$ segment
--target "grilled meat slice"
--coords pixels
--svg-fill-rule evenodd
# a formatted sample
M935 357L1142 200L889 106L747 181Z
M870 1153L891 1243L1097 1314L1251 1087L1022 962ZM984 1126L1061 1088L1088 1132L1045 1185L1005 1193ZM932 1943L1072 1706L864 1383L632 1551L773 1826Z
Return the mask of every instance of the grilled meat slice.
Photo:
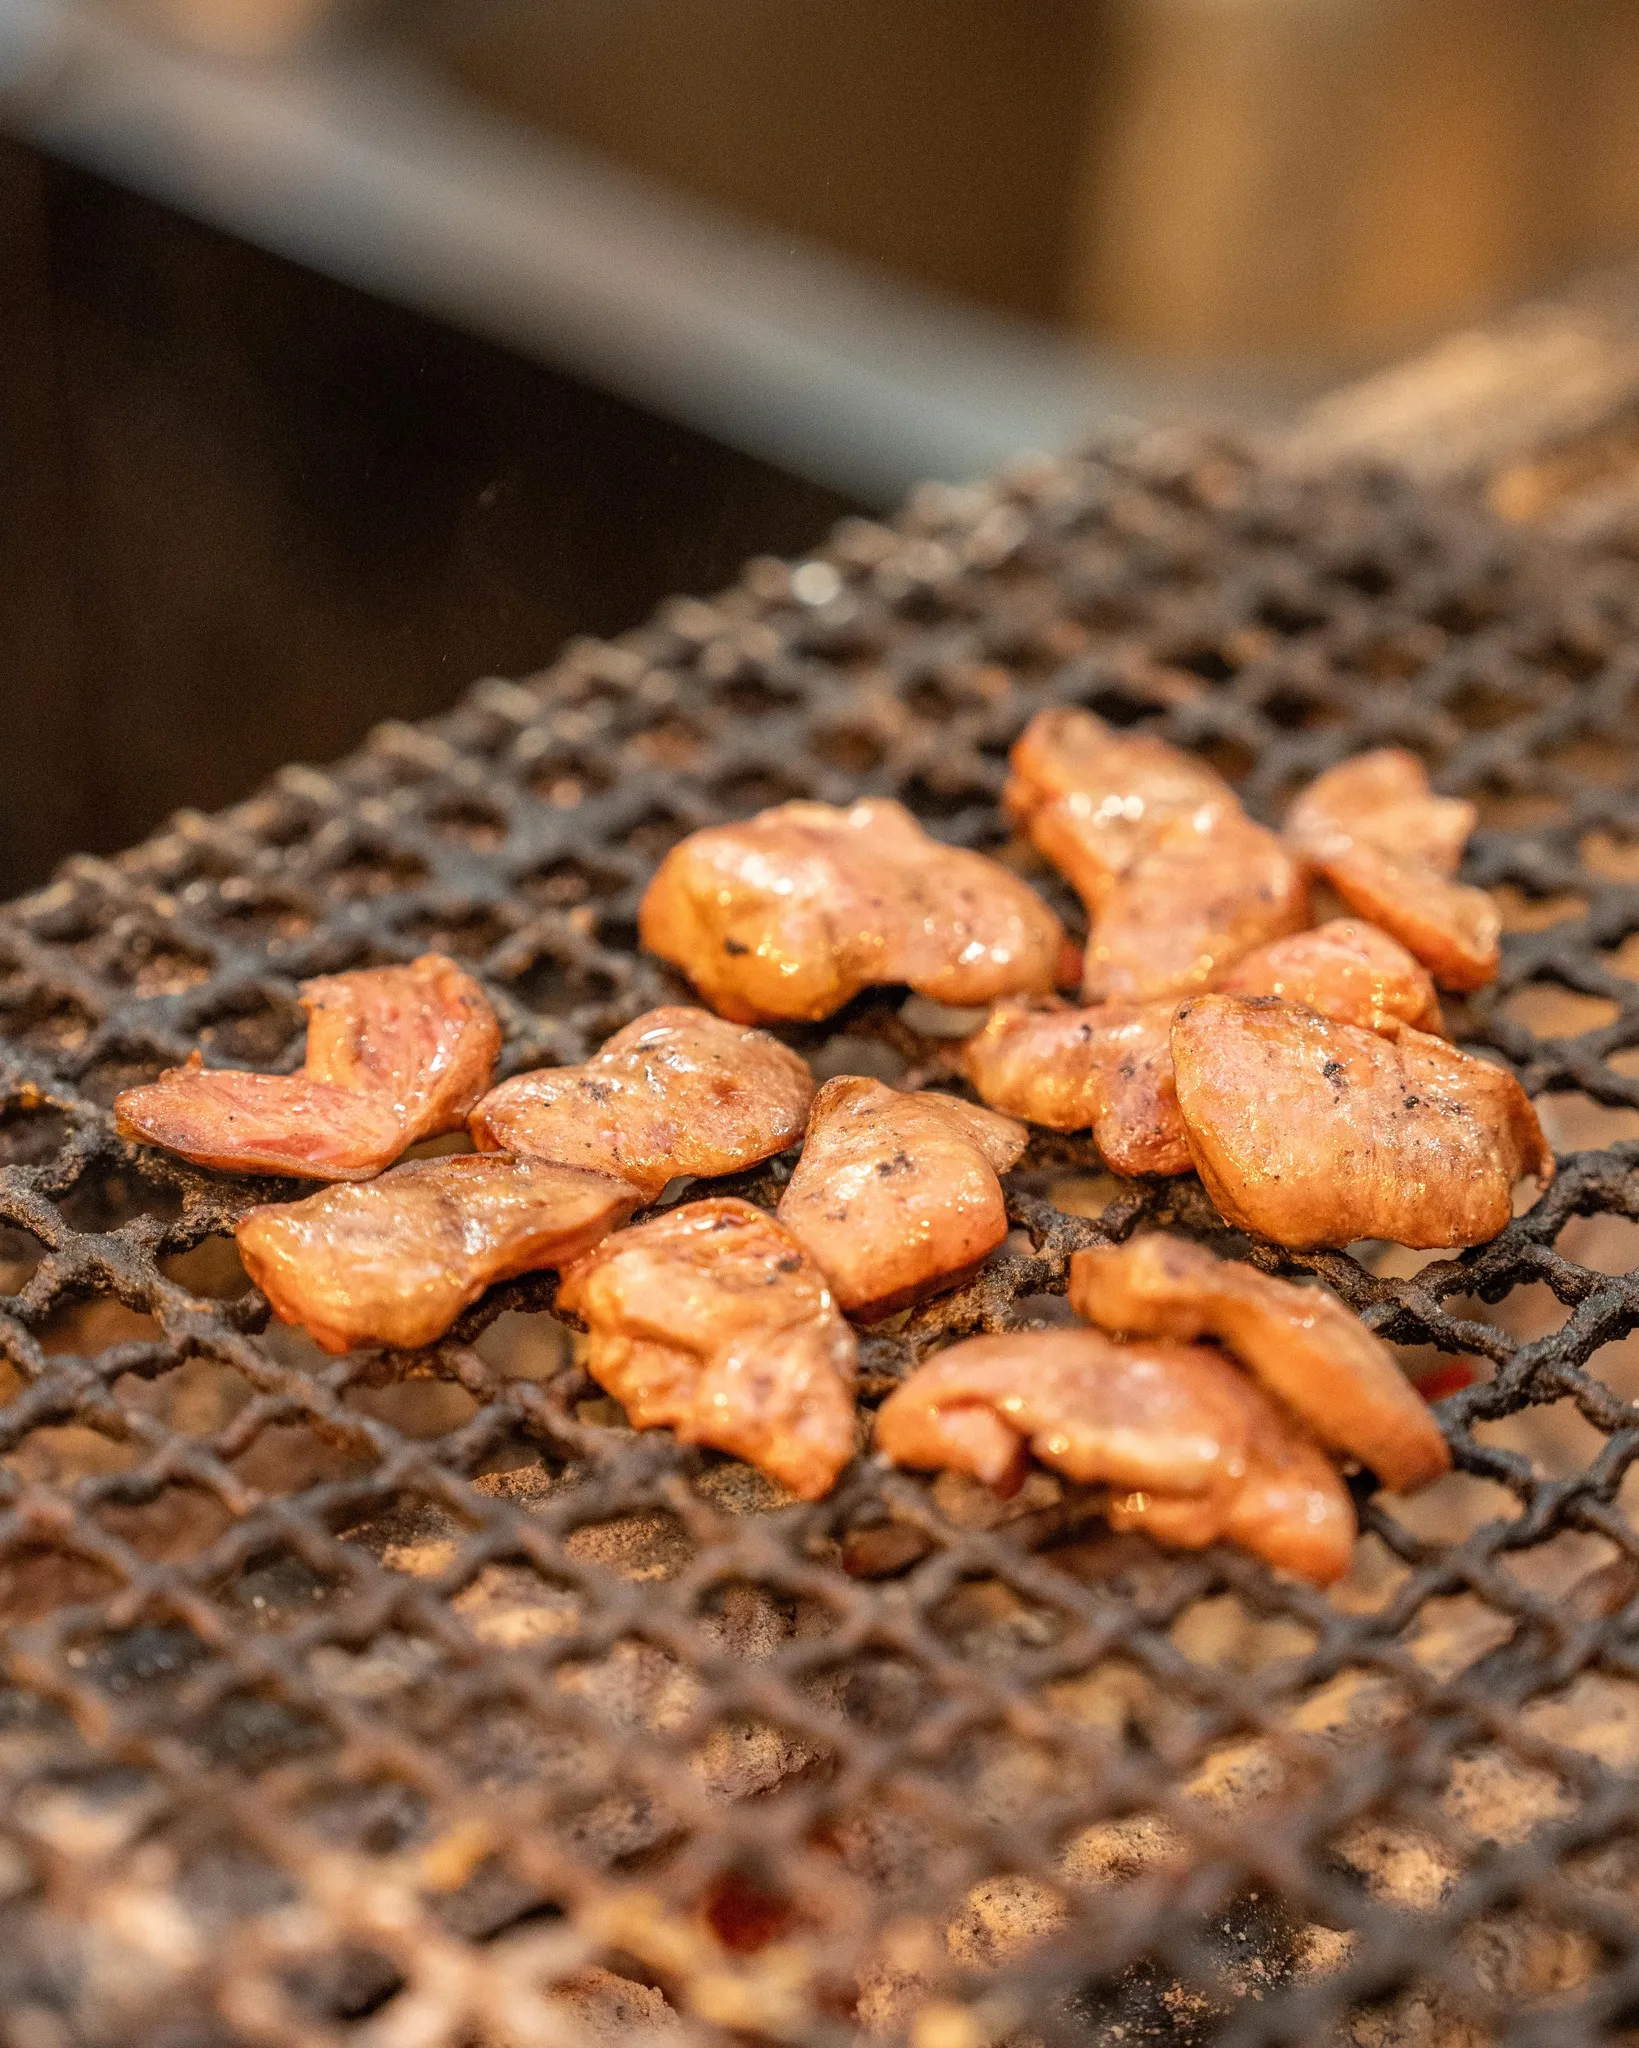
M825 1018L868 985L904 983L936 1002L971 1007L1005 995L1052 990L1064 933L1056 917L1020 878L982 855L938 843L897 803L872 798L843 809L804 800L776 806L749 821L698 831L671 850L650 884L640 908L640 934L645 947L682 969L720 1015L740 1022Z
M299 997L310 1022L302 1073L289 1076L204 1068L197 1054L184 1066L115 1098L116 1120L122 1135L163 1146L203 1166L331 1180L368 1179L421 1139L457 1129L489 1084L500 1045L499 1027L484 993L474 979L445 957L426 954L413 963L323 977L303 984Z
M683 1442L707 1444L752 1463L803 1500L828 1493L855 1448L855 1340L815 1263L782 1224L744 1201L723 1198L688 1204L608 1239L562 1275L557 1303L588 1326L587 1371L625 1407L634 1428L671 1427Z
M1511 1074L1402 1023L1383 1034L1327 1019L1314 1010L1275 998L1212 994L1180 1005L1172 1030L1175 1082L1193 1159L1210 1195L1228 1221L1299 1250L1375 1237L1422 1248L1469 1246L1494 1237L1510 1219L1514 1184L1526 1173L1546 1184L1554 1165L1532 1106Z
M983 1100L996 1109L1059 1132L1090 1129L1100 1154L1114 1173L1132 1176L1190 1172L1192 1163L1173 1081L1170 1033L1175 1001L1167 999L1145 1004L1109 1003L1081 1009L1013 1002L996 1005L984 1027L963 1048L964 1071Z
M1391 1351L1330 1292L1270 1277L1245 1264L1218 1259L1200 1245L1153 1233L1120 1246L1091 1247L1072 1256L1068 1298L1081 1316L1115 1334L1186 1342L1216 1338L1328 1448L1359 1459L1391 1490L1409 1492L1450 1470L1450 1452L1426 1402L1401 1371Z
M1162 1542L1193 1549L1224 1538L1316 1583L1328 1583L1348 1568L1354 1531L1352 1504L1338 1474L1298 1424L1221 1354L1199 1345L1121 1343L1093 1330L1052 1330L974 1338L936 1354L887 1399L877 1417L876 1447L896 1464L963 1471L1004 1492L1016 1491L1027 1471L1027 1451L1074 1481L1112 1488L1105 1512L1117 1528L1145 1527Z
M804 1149L779 1206L779 1216L824 1271L841 1307L857 1320L875 1320L934 1292L959 1284L1007 1236L1007 1216L998 1174L1014 1164L1027 1142L1023 1126L991 1111L940 1094L902 1094L872 1079L842 1075L821 1086L813 1104Z
M1208 809L1239 809L1234 791L1208 764L1153 736L1118 732L1090 713L1069 707L1037 712L1012 749L1002 805L1027 830L1036 848L1064 874L1094 917L1165 823Z
M499 1280L568 1263L625 1220L641 1202L638 1190L611 1176L575 1167L486 1155L468 1155L409 1162L364 1185L330 1187L301 1201L253 1208L238 1224L236 1236L243 1264L282 1320L303 1326L323 1349L340 1354L366 1344L410 1348L435 1342L469 1303Z
M1083 999L1143 1001L1200 991L1249 950L1302 927L1307 918L1307 887L1302 869L1275 835L1247 817L1230 787L1204 764L1152 737L1117 734L1085 711L1053 710L1037 714L1013 750L1003 803L1083 897L1091 923L1082 984Z
M1274 996L1305 1005L1335 1020L1384 1033L1401 1021L1433 1035L1445 1034L1438 998L1429 974L1400 943L1370 924L1354 919L1335 919L1309 931L1279 939L1243 957L1216 985L1221 993Z
M469 1124L479 1148L594 1168L624 1177L652 1201L675 1175L715 1176L744 1169L786 1148L801 1136L816 1087L807 1066L796 1054L764 1032L726 1022L701 1009L668 1006L644 1014L615 1035L584 1065L524 1073L491 1090L473 1113Z
M1323 875L1347 905L1406 946L1444 988L1469 991L1494 980L1499 962L1500 914L1488 892L1451 881L1474 821L1473 806L1432 793L1421 760L1403 749L1381 749L1347 760L1318 777L1295 801L1285 822L1288 841Z

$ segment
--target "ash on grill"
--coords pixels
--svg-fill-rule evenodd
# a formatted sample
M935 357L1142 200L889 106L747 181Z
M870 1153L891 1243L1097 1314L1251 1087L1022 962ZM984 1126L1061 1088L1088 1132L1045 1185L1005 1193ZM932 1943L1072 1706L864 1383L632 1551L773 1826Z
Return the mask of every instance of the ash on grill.
M916 498L897 526L849 523L806 565L759 562L714 602L681 601L615 644L581 644L529 685L483 684L445 721L386 729L332 773L298 769L223 817L190 816L117 862L82 861L1 919L4 1694L0 1696L0 2010L20 2048L644 2041L969 2044L1344 2041L1366 2044L1619 2039L1639 2022L1639 1710L1632 1503L1639 1281L1639 793L1633 750L1639 570L1622 550L1505 532L1471 502L1374 474L1295 480L1230 447L1175 438ZM859 1466L832 1500L794 1508L743 1466L631 1431L577 1368L544 1279L499 1288L426 1353L328 1359L268 1320L227 1241L241 1212L296 1186L210 1175L115 1136L113 1095L188 1057L288 1072L300 1061L300 979L442 949L480 973L507 1031L503 1072L581 1059L637 1013L685 992L634 944L637 895L683 833L789 796L894 795L951 843L998 848L1006 749L1031 713L1074 703L1201 751L1267 822L1307 777L1364 746L1406 745L1482 813L1464 878L1496 890L1507 918L1501 980L1453 1012L1458 1038L1507 1060L1541 1103L1564 1159L1555 1185L1491 1245L1451 1261L1371 1247L1280 1262L1321 1276L1419 1368L1473 1358L1479 1377L1440 1411L1459 1471L1415 1503L1366 1502L1356 1571L1326 1598L1224 1552L1179 1559L1108 1533L1075 1491L1039 1474L1005 1510L972 1489ZM861 1387L876 1400L947 1336L1057 1319L1073 1250L1163 1222L1276 1270L1275 1255L1226 1234L1195 1185L1114 1183L1084 1140L1040 1135L1007 1184L1012 1236L972 1285L866 1334ZM787 1032L820 1074L951 1072L951 1019L874 994L825 1029ZM788 1167L703 1186L774 1206Z

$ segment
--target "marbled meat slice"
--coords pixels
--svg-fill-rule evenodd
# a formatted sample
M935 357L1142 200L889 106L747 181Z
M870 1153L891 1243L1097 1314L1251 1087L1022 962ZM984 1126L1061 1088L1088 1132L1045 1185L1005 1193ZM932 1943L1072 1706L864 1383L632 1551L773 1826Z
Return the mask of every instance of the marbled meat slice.
M1180 1174L1193 1166L1173 1081L1170 1030L1176 1002L1168 999L1145 1004L1111 1003L1082 1008L1013 1002L996 1005L985 1025L963 1048L964 1071L985 1103L1003 1112L1056 1131L1090 1130L1100 1154L1112 1171L1127 1176Z
M901 804L873 798L844 809L810 801L787 802L748 821L697 831L670 851L642 899L639 924L643 946L680 968L721 1015L740 1022L825 1018L869 985L904 983L933 1001L963 1008L1008 995L1052 990L1064 934L1057 918L1029 886L993 860L931 839Z
M1325 1018L1313 1010L1275 998L1210 994L1180 1005L1172 1030L1175 1082L1193 1159L1211 1197L1228 1221L1294 1249L1339 1246L1370 1237L1422 1248L1468 1247L1494 1237L1511 1218L1513 1186L1527 1173L1545 1185L1554 1166L1532 1106L1512 1074L1402 1023L1382 1034Z
M1403 1374L1389 1348L1330 1292L1270 1277L1243 1263L1221 1260L1196 1243L1152 1233L1119 1246L1088 1247L1072 1257L1068 1299L1081 1316L1114 1334L1187 1342L1207 1337L1221 1342L1328 1448L1359 1459L1391 1490L1409 1492L1450 1470L1450 1451L1426 1402Z
M801 1137L816 1087L807 1066L795 1053L764 1032L732 1024L694 1007L667 1007L648 1012L615 1034L592 1059L581 1065L526 1073L500 1085L481 1100L469 1123L478 1147L608 1171L634 1184L652 1201L676 1175L713 1176L739 1171L779 1152Z
M703 1443L746 1460L804 1500L827 1494L855 1449L855 1340L819 1270L796 1239L772 1217L741 1200L722 1198L687 1204L608 1239L562 1275L557 1305L584 1321L589 1333L585 1369L624 1406L634 1428L671 1427L682 1442Z
M1024 1128L1013 1120L942 1094L904 1094L863 1076L839 1076L821 1087L812 1106L804 1148L778 1209L779 1218L804 1245L827 1277L841 1307L857 1320L875 1320L936 1291L960 1284L1007 1236L1006 1206L998 1175L1013 1165L1027 1143Z
M1303 872L1277 836L1248 818L1230 786L1205 764L1154 737L1116 733L1086 711L1058 709L1037 714L1013 749L1003 805L1026 828L1037 848L1065 874L1085 902L1092 927L1084 959L1082 999L1143 1001L1201 990L1244 953L1307 922L1307 883Z
M1445 1030L1438 998L1429 974L1406 948L1373 925L1354 919L1335 919L1309 931L1279 939L1245 956L1217 982L1218 992L1274 996L1306 1005L1335 1020L1382 1032L1401 1022L1440 1036Z
M638 1190L609 1175L574 1167L488 1155L464 1155L409 1162L364 1185L331 1187L296 1203L268 1205L249 1210L235 1231L241 1259L282 1320L300 1325L327 1351L341 1353L366 1345L412 1348L437 1341L465 1307L495 1282L568 1263L626 1220L641 1201Z
M1461 991L1483 986L1496 977L1500 950L1500 913L1488 892L1451 881L1474 821L1474 807L1463 800L1439 797L1430 790L1422 761L1403 749L1382 749L1349 759L1321 775L1298 796L1286 818L1287 839L1322 874L1347 905L1404 944L1444 987Z
M309 1019L305 1066L296 1076L205 1068L196 1053L188 1064L115 1098L120 1134L168 1148L203 1166L331 1180L368 1179L417 1141L458 1128L489 1084L501 1039L493 1011L476 981L444 956L426 955L409 965L360 970L304 983L299 996Z
M937 1353L887 1399L877 1417L875 1446L896 1465L964 1471L1002 1492L1016 1491L1027 1470L1027 1452L1077 1482L1111 1488L1105 1512L1117 1528L1148 1527L1160 1541L1195 1549L1225 1537L1284 1569L1324 1584L1343 1574L1351 1556L1355 1521L1349 1496L1337 1473L1299 1425L1219 1353L1200 1345L1119 1343L1093 1330L1052 1330L974 1338Z

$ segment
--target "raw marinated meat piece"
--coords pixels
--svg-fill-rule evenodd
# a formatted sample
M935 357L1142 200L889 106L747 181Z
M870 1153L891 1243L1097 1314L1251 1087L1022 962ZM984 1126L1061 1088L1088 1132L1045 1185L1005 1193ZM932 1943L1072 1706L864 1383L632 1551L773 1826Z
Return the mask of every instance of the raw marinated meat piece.
M625 1407L633 1428L671 1427L682 1442L707 1444L748 1461L802 1499L817 1499L829 1491L855 1449L855 1340L816 1265L778 1221L743 1201L724 1198L688 1204L609 1239L562 1275L557 1305L587 1325L586 1370Z
M1451 881L1475 819L1473 805L1433 794L1419 758L1402 749L1381 749L1346 761L1318 777L1295 801L1286 820L1287 839L1313 864L1350 907L1403 943L1445 988L1470 991L1495 979L1499 960L1500 914L1488 892Z
M1353 1506L1337 1473L1299 1426L1219 1353L1195 1345L1119 1343L1093 1330L1054 1330L974 1338L939 1352L888 1398L877 1417L876 1447L895 1464L967 1472L1002 1492L1015 1492L1027 1472L1027 1451L1074 1481L1112 1488L1105 1512L1115 1528L1147 1527L1157 1540L1195 1549L1225 1537L1280 1567L1325 1584L1348 1568L1354 1530Z
M670 852L644 894L639 921L643 946L682 969L721 1015L740 1022L827 1017L868 985L904 983L934 1001L958 1007L981 1005L1000 996L1052 990L1064 933L1056 917L1026 884L995 861L933 840L900 804L873 798L843 809L804 800L777 806L748 821L696 831Z
M473 1113L469 1124L478 1148L584 1166L622 1176L652 1201L674 1176L715 1176L744 1169L786 1148L801 1137L816 1085L800 1057L766 1033L723 1021L702 1009L667 1007L644 1014L615 1035L584 1065L525 1073L492 1090Z
M821 1086L813 1104L804 1148L779 1207L779 1218L805 1246L827 1277L842 1309L858 1320L876 1320L930 1293L960 1284L1005 1239L1008 1224L998 1173L1013 1166L1027 1142L1023 1126L994 1112L939 1094L902 1094L872 1079L842 1075Z
M246 1213L235 1231L241 1259L282 1320L303 1326L323 1349L340 1354L366 1344L410 1348L437 1341L467 1305L497 1281L568 1263L625 1220L640 1203L638 1190L611 1176L575 1167L467 1154L410 1162L362 1186L333 1186L296 1203L260 1206Z
M1524 1173L1546 1184L1554 1167L1534 1111L1513 1075L1402 1023L1379 1035L1276 998L1213 994L1180 1005L1172 1030L1175 1081L1192 1155L1206 1188L1226 1220L1292 1248L1305 1249L1376 1237L1423 1249L1475 1245L1496 1236L1512 1215L1512 1189Z
M997 1004L983 1029L965 1044L963 1056L966 1075L987 1105L1059 1132L1090 1129L1101 1156L1115 1173L1132 1176L1186 1173L1192 1164L1173 1080L1170 1034L1174 1000L1142 1004L1109 1003L1088 1008L1041 1007L1022 1002Z
M1409 1492L1450 1470L1450 1452L1427 1403L1402 1373L1390 1349L1328 1291L1278 1280L1241 1263L1221 1260L1199 1245L1154 1233L1120 1246L1089 1247L1071 1259L1069 1300L1079 1314L1113 1334L1187 1342L1205 1337L1220 1341L1327 1447L1359 1459L1391 1490Z
M300 1000L309 1017L305 1067L293 1076L205 1068L198 1055L148 1085L120 1093L114 1107L120 1134L170 1149L202 1166L331 1180L368 1179L417 1141L458 1128L490 1082L501 1038L493 1012L478 983L442 955L425 955L411 964L322 977L301 985Z
M1401 1021L1432 1034L1443 1034L1444 1026L1438 999L1430 975L1403 946L1373 925L1352 919L1337 919L1262 947L1242 958L1217 984L1219 992L1278 997L1308 1006L1333 1019L1381 1032Z
M1276 836L1247 818L1230 786L1204 764L1153 737L1115 733L1085 711L1053 710L1037 714L1013 749L1003 803L1082 896L1092 925L1084 963L1082 998L1142 1001L1199 991L1250 949L1302 927L1308 914L1305 875Z

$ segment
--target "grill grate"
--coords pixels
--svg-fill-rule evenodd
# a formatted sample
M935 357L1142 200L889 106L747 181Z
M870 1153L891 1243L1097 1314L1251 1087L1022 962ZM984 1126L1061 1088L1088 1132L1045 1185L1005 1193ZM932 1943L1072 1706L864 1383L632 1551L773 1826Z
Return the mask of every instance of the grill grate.
M1639 2029L1639 1553L1626 1478L1639 1431L1639 780L1634 763L1639 565L1500 529L1471 500L1364 473L1298 481L1218 442L1172 436L973 490L926 489L894 528L852 521L808 563L756 562L723 598L680 602L614 644L580 644L527 688L490 682L435 725L386 728L332 773L297 769L222 817L188 816L117 862L81 861L2 917L0 1596L9 1630L0 1707L0 2014L15 2046L519 2048L539 2043L907 2040L922 2048L1150 2042L1575 2043ZM1483 813L1467 874L1502 890L1510 927L1501 982L1460 1011L1460 1037L1509 1059L1541 1100L1564 1161L1556 1186L1489 1248L1424 1264L1384 1247L1302 1259L1398 1344L1482 1360L1488 1375L1443 1408L1461 1473L1415 1503L1366 1502L1357 1572L1330 1600L1223 1553L1180 1559L1108 1534L1075 1494L1042 1477L991 1527L963 1491L857 1468L831 1502L786 1511L744 1467L629 1432L575 1368L543 1280L500 1288L425 1354L328 1360L265 1319L224 1234L271 1185L204 1174L112 1135L113 1093L187 1055L287 1069L299 1059L298 979L443 948L478 966L507 1026L506 1071L574 1058L679 986L633 950L636 898L657 857L688 829L792 795L899 794L944 837L995 846L1006 746L1044 702L1079 702L1202 750L1270 817L1300 780L1362 745L1406 743ZM1276 1255L1226 1237L1194 1184L1122 1189L1078 1140L1040 1139L1010 1183L1014 1236L985 1276L865 1342L865 1387L879 1394L944 1334L1057 1315L1070 1251L1144 1221L1174 1221L1274 1268ZM869 997L801 1042L823 1071L940 1072L926 1010ZM779 1166L736 1185L772 1200Z

